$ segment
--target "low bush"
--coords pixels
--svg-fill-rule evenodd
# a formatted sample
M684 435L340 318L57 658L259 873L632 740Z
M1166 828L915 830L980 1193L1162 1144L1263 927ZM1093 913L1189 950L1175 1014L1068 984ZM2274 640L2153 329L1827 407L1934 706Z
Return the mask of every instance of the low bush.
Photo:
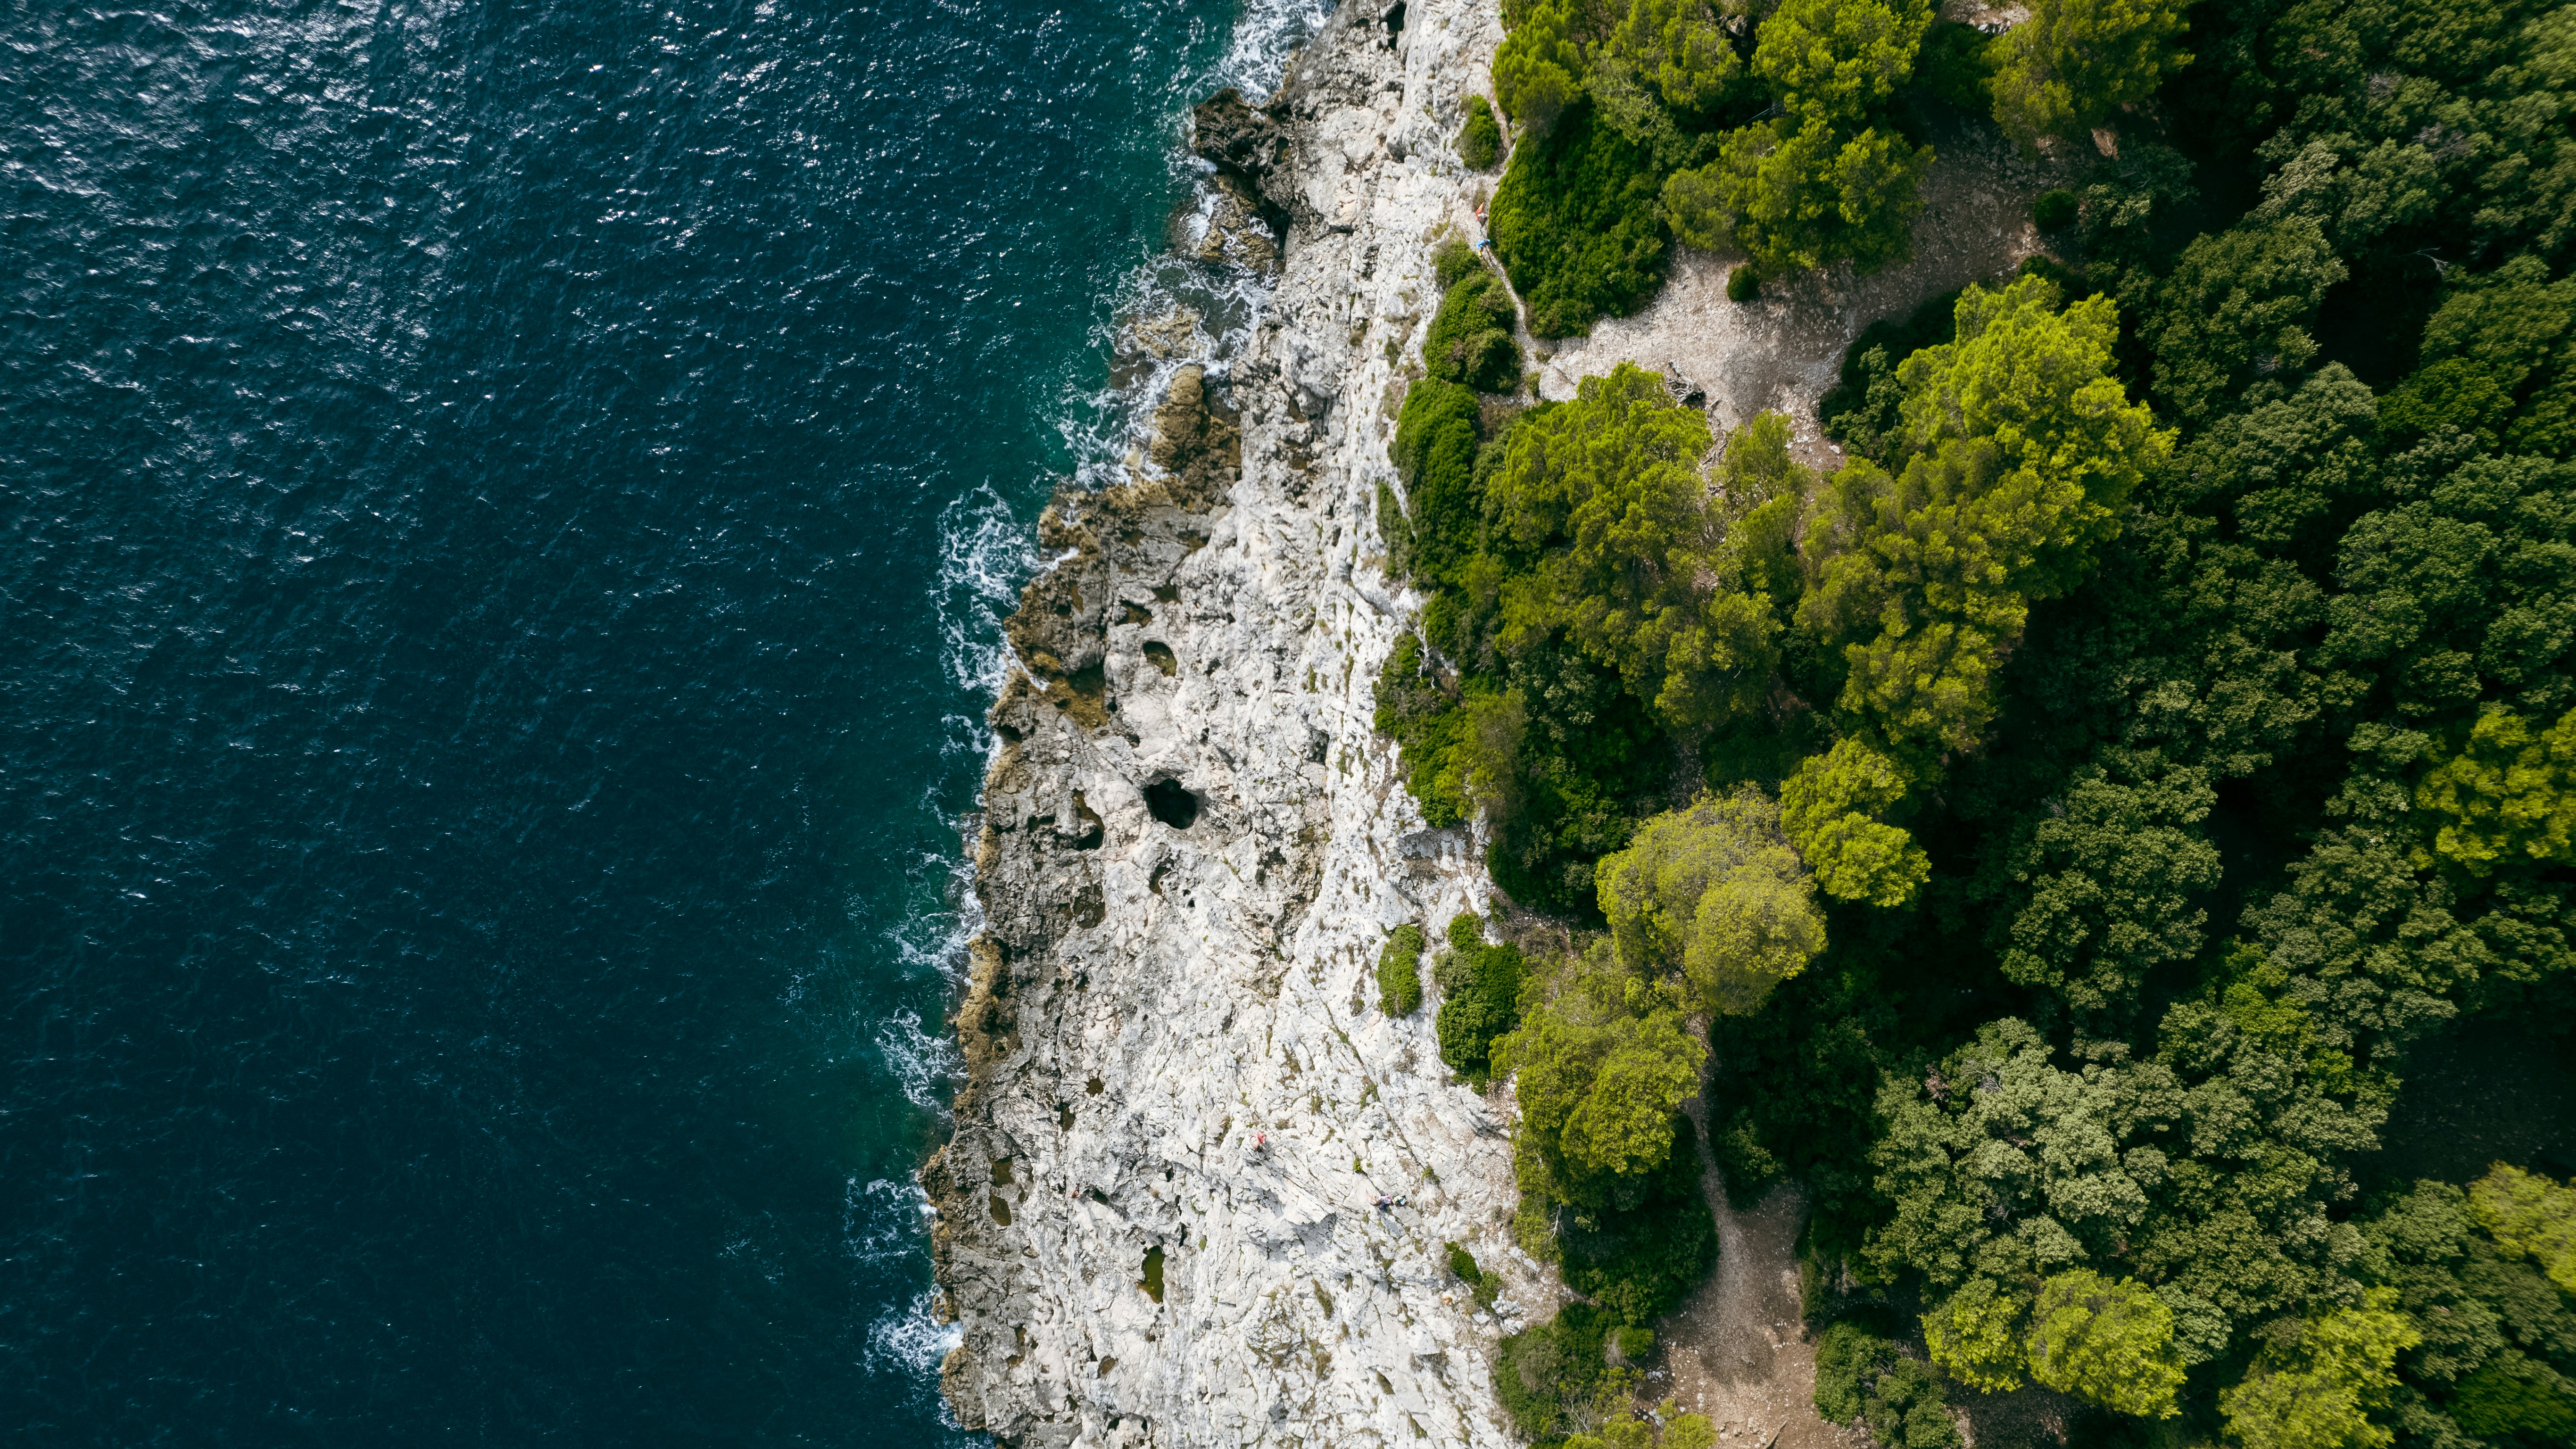
M1479 94L1467 98L1467 116L1457 139L1457 153L1464 164L1475 170L1490 169L1499 158L1502 139L1498 122L1488 102Z
M1725 292L1730 301L1744 303L1753 300L1758 293L1760 279L1757 269L1749 264L1738 264L1729 273Z
M1587 1211L1572 1206L1562 1212L1556 1239L1567 1283L1621 1323L1641 1327L1671 1311L1705 1279L1719 1254L1714 1222L1701 1189L1702 1171L1694 1130L1686 1117L1675 1114L1673 1151L1662 1168L1645 1180L1632 1205Z
M1524 962L1518 947L1484 943L1481 922L1474 914L1462 914L1450 923L1446 933L1451 948L1436 959L1433 971L1444 995L1436 1026L1442 1060L1454 1070L1479 1079L1490 1070L1493 1042L1516 1026Z
M1569 1303L1547 1322L1503 1338L1495 1367L1496 1393L1519 1436L1532 1442L1559 1438L1572 1420L1583 1418L1608 1392L1625 1400L1625 1375L1610 1368L1605 1357L1606 1337L1616 1323L1592 1305Z
M1499 1294L1502 1283L1499 1275L1482 1270L1471 1253L1454 1242L1445 1244L1448 1268L1469 1289L1479 1307L1490 1308Z
M1916 351L1949 343L1955 335L1955 308L1960 292L1953 290L1926 301L1905 319L1881 319L1864 329L1845 354L1837 386L1819 401L1823 430L1852 453L1889 463L1905 388L1896 375L1901 364Z
M1962 1441L1948 1408L1944 1383L1932 1366L1899 1354L1890 1342L1847 1320L1828 1328L1817 1349L1814 1402L1819 1415L1837 1423L1865 1425L1882 1449L1958 1449Z
M1430 378L1490 393L1509 393L1518 385L1521 358L1513 333L1515 306L1502 280L1480 266L1448 286L1442 302L1425 336L1422 353Z
M2077 220L2080 212L2080 202L2075 193L2062 187L2043 191L2034 201L2032 211L2034 221L2041 230L2056 231L2071 225Z
M1377 974L1380 991L1380 1008L1390 1019L1410 1016L1420 1006L1423 994L1419 974L1419 957L1425 943L1421 929L1408 923L1397 927L1381 950Z
M1572 108L1546 138L1517 146L1491 206L1490 227L1496 251L1528 309L1531 333L1550 338L1585 334L1599 314L1628 315L1648 300L1663 281L1668 262L1669 237L1657 202L1660 184L1646 151L1597 118L1591 105Z
M1473 390L1458 383L1432 378L1414 382L1400 411L1392 456L1407 493L1410 546L1407 571L1419 580L1436 581L1447 577L1473 543L1482 516L1473 479L1480 439L1481 407Z

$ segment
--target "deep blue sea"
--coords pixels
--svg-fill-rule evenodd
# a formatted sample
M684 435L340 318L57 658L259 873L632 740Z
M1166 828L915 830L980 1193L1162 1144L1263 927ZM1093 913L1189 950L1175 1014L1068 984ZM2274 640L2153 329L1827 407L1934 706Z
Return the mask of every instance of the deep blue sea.
M1191 185L1175 151L1187 105L1221 83L1267 84L1316 0L1127 0L1092 6L940 0L272 0L0 0L0 1096L0 1439L12 1445L939 1444L968 1440L940 1417L923 1205L911 1174L945 1130L947 977L971 915L955 869L987 742L977 718L1045 491L1116 456L1134 397L1111 388L1117 318L1153 304L1168 219Z

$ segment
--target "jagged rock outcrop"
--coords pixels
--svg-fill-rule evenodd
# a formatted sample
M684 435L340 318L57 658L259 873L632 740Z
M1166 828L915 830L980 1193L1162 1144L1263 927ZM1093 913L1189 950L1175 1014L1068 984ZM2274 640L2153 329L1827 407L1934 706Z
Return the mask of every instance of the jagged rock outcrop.
M1227 87L1192 109L1192 150L1223 172L1257 187L1284 163L1292 144L1288 133L1269 111L1252 107L1237 88Z
M1370 685L1411 600L1390 596L1372 516L1396 401L1436 295L1427 242L1442 226L1471 226L1472 183L1447 146L1500 34L1491 5L1414 0L1399 30L1365 7L1345 6L1259 109L1234 94L1199 109L1196 145L1287 219L1285 255L1270 309L1247 353L1174 370L1125 485L1059 495L1040 520L1041 545L1063 561L1029 583L1007 633L1021 665L991 710L997 735L974 853L983 920L956 1022L967 1065L951 1140L926 1168L938 1278L962 1335L941 1376L960 1421L1016 1446L1504 1444L1490 1357L1512 1314L1548 1312L1562 1288L1509 1247L1509 1101L1449 1080L1424 1011L1393 1022L1377 1011L1372 967L1388 930L1486 904L1476 850L1459 831L1426 831L1371 723ZM1446 1274L1443 1246L1456 1241L1510 1281L1497 1322ZM1138 355L1161 358L1191 327L1171 316L1139 320Z

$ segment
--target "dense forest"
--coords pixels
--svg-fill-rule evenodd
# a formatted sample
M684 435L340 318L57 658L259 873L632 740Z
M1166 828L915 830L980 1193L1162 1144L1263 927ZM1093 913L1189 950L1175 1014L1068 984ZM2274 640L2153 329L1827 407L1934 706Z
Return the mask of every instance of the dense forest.
M2026 20L1992 36L1897 0L1508 0L1492 112L1472 115L1461 154L1503 167L1491 229L1508 288L1459 243L1438 258L1446 298L1404 399L1379 512L1394 571L1427 601L1377 681L1378 720L1432 824L1480 820L1512 920L1424 922L1388 943L1384 1010L1435 1009L1443 1059L1470 1079L1512 1078L1521 1108L1519 1237L1586 1300L1506 1340L1496 1384L1523 1437L1576 1449L1704 1446L1705 1421L1636 1412L1655 1325L1714 1261L1701 1154L1742 1202L1793 1179L1809 1194L1802 1295L1818 1342L1817 1408L1893 1449L1957 1445L1951 1404L2034 1384L2077 1405L2077 1443L2309 1449L2576 1443L2576 1165L2538 1153L2436 1181L2383 1171L2383 1138L2424 1044L2468 1022L2505 1021L2563 1056L2576 1022L2576 465L2576 6L2458 0L2033 0ZM1737 300L1802 270L1902 260L1938 138L1986 126L2085 175L2033 204L2046 254L1863 335L1819 411L1846 460L1819 477L1773 414L1724 435L1633 366L1549 404L1527 398L1513 326L1560 337L1651 299L1677 244L1738 250ZM1678 1110L1709 1072L1707 1141Z

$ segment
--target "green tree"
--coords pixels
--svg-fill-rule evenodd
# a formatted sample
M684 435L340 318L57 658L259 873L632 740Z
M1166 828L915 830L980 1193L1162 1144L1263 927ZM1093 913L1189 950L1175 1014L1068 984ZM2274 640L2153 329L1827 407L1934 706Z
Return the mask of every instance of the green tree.
M1715 163L1668 176L1662 190L1663 213L1684 243L1710 249L1731 240L1745 248L1759 272L1767 276L1814 269L1848 258L1865 274L1910 256L1912 222L1921 209L1919 182L1934 158L1931 147L1915 147L1893 131L1873 127L1850 132L1825 119L1791 117L1796 123L1761 121L1729 134Z
M2207 914L2198 901L2220 878L2219 853L2200 828L2216 799L2202 772L2187 767L2158 769L2155 760L2117 757L2125 780L2089 764L2078 769L2061 795L2016 832L2005 867L2020 903L2003 930L2002 972L2015 983L2055 991L2092 1026L2133 1006L2150 970L2159 965L2190 960L2200 953Z
M1840 651L1849 671L1840 706L1877 724L1890 740L1936 751L1966 749L1978 740L1993 710L1992 678L2000 652L2019 637L2031 598L2061 594L2079 581L2099 545L2116 533L2116 511L2140 477L2163 462L2172 444L2142 406L2129 405L2110 368L2117 313L2100 295L2059 308L2055 285L2035 276L2019 278L1997 293L1971 286L1958 298L1954 341L1915 352L1898 370L1905 391L1897 441L1904 469L1893 477L1869 459L1855 459L1836 475L1812 514L1802 546L1809 582L1797 621Z
M1571 0L1538 0L1509 32L1495 54L1492 70L1495 92L1505 114L1521 127L1525 139L1545 139L1579 96L1586 69L1576 31L1576 16Z
M1981 1277L2007 1282L2032 1280L2113 1250L2145 1223L2166 1159L2149 1142L2184 1106L2172 1072L2152 1062L2125 1068L2089 1063L2073 1073L2054 1066L2048 1042L2026 1022L2007 1018L1980 1028L1975 1040L1918 1081L1888 1081L1878 1107L1888 1126L1874 1153L1880 1193L1894 1205L1891 1217L1871 1233L1862 1256L1885 1274L1913 1266L1945 1294Z
M1607 56L1647 84L1664 107L1685 114L1703 111L1719 103L1742 68L1731 40L1707 0L1634 0L1604 47Z
M1991 85L1996 121L2027 148L2043 137L2098 126L2118 107L2150 98L2163 75L2191 61L2175 44L2185 28L2184 6L2165 0L2032 0L2029 18L2002 37L2000 61Z
M2421 347L2422 369L2386 399L2382 421L2394 434L2411 439L2450 426L2518 451L2563 458L2576 448L2576 277L2550 282L2546 264L2528 254L2509 259L2489 275L2460 277L2425 326Z
M2383 1449L2394 1442L2395 1433L2369 1416L2386 1405L2397 1380L2393 1366L2398 1353L2420 1342L2421 1334L2404 1316L2392 1311L2394 1292L2378 1288L2366 1294L2361 1307L2337 1309L2303 1324L2290 1347L2267 1347L2250 1376L2219 1396L2229 1435L2247 1449Z
M1658 175L1704 162L1713 143L1699 124L1703 114L1721 105L1740 81L1741 62L1706 0L1631 0L1625 14L1589 52L1590 71L1585 90L1603 118L1652 157L1653 169Z
M1640 827L1628 849L1603 857L1597 869L1600 906L1610 922L1619 957L1634 970L1679 968L1711 1011L1740 1014L1758 1009L1777 983L1795 976L1825 944L1824 925L1813 904L1813 883L1781 833L1777 806L1749 787L1729 797L1704 796L1688 809L1655 817Z
M2538 1442L2562 1442L2576 1419L2576 1386L2567 1376L2576 1366L2576 1300L2524 1259L2519 1239L2508 1252L2472 1207L2471 1191L2511 1197L2548 1182L2507 1167L2466 1191L2445 1182L2421 1181L2380 1203L2358 1225L2366 1243L2365 1276L2396 1293L2395 1306L2423 1337L2419 1345L2400 1356L2396 1415L2414 1439L2439 1443L2458 1433L2474 1439L2503 1440L2519 1434Z
M1783 828L1827 894L1846 900L1865 900L1884 909L1909 902L1930 873L1930 860L1905 830L1882 823L1880 817L1904 796L1907 783L1893 762L1858 739L1844 739L1825 755L1809 757L1780 787Z
M2034 1381L2117 1412L2141 1417L2166 1418L2177 1415L2176 1395L2186 1376L2174 1350L2174 1318L2170 1309L2150 1290L2131 1279L2110 1280L2086 1268L2050 1276L2043 1284L2031 1312L2027 1360Z
M1878 0L1786 0L1759 27L1753 65L1792 113L1812 123L1849 126L1882 105L1909 76L1933 10L1922 0L1882 3Z
M1706 1044L1685 1025L1675 995L1644 982L1601 955L1574 964L1568 981L1496 1048L1497 1068L1512 1072L1524 1122L1546 1153L1561 1183L1610 1178L1640 1183L1663 1168L1674 1146L1673 1121L1681 1103L1696 1092Z
M2576 710L2571 710L2549 729L2535 732L2522 717L2502 708L2481 712L2462 750L2438 761L2416 788L2415 805L2441 821L2434 840L2434 853L2482 877L2491 873L2498 862L2520 859L2564 865L2576 864Z
M2501 1253L2510 1258L2532 1258L2562 1291L2576 1294L2576 1186L2567 1186L2500 1162L2468 1189L2471 1214L2493 1239Z
M2254 383L2283 373L2293 377L2316 357L2316 343L2308 330L2328 290L2350 274L2313 219L2291 216L2267 225L2245 225L2194 240L2183 252L2170 275L2154 288L2152 304L2140 320L2140 339L2154 359L2154 391L2174 415L2188 422L2203 422L2238 403ZM2264 401L2278 388L2268 384Z
M1980 1392L1999 1393L2021 1389L2029 1366L2025 1342L2031 1305L2028 1293L2005 1287L1989 1277L1972 1278L1921 1320L1930 1359L1965 1385Z
M1629 363L1606 377L1583 378L1575 401L1528 418L1515 429L1486 489L1497 542L1535 560L1529 569L1501 586L1500 647L1515 654L1542 637L1562 630L1586 656L1616 670L1634 695L1675 727L1703 727L1759 705L1767 690L1779 622L1769 596L1745 576L1740 544L1713 506L1698 469L1712 442L1703 413L1676 405L1659 379Z

